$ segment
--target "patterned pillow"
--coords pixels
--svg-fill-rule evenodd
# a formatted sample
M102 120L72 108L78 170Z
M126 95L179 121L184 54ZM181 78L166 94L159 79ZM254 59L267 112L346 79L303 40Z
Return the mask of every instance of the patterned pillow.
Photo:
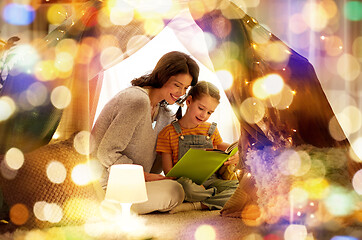
M11 224L27 228L40 228L73 224L81 224L97 214L97 208L104 196L104 192L97 181L92 181L90 171L88 170L91 165L87 155L79 154L74 147L74 135L67 140L56 143L43 146L29 153L24 154L23 163L19 168L15 167L19 161L15 161L8 155L15 156L17 154L7 154L0 159L1 163L0 185L4 199L10 209L9 214Z

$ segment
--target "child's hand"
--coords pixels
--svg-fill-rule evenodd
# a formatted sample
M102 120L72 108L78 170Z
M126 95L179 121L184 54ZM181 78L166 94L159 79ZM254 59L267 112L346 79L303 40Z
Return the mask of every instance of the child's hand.
M239 162L239 156L238 151L236 154L231 157L225 162L224 161L224 165L232 165L236 166Z
M153 181L161 180L166 179L170 179L170 177L166 177L160 174L148 173L144 172L145 180L146 182Z

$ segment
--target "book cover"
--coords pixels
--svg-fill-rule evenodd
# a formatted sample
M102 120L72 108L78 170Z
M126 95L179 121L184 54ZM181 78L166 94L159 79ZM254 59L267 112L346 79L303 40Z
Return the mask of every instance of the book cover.
M225 152L220 150L214 149L202 149L192 148L188 150L185 154L173 167L166 175L168 177L185 177L189 178L194 182L200 185L205 181L222 166L225 161L236 153L239 149L234 145L233 148L230 152Z

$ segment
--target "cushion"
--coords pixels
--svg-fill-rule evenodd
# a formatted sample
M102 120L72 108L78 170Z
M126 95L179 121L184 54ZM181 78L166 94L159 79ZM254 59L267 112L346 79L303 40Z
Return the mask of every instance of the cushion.
M84 170L89 162L88 156L77 152L73 144L75 135L67 140L43 146L31 152L24 154L24 164L17 170L10 168L6 162L5 157L1 157L1 164L0 185L4 199L10 209L9 214L11 224L27 228L40 228L73 224L82 224L92 217L97 214L97 208L104 196L104 192L97 181L83 182L90 176L88 172Z

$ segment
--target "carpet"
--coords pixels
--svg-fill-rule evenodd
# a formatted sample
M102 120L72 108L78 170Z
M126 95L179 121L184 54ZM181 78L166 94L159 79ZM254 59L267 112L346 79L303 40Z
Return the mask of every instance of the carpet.
M32 239L43 240L51 239L58 240L72 239L83 240L135 240L142 239L165 240L188 240L195 239L199 240L203 239L234 240L239 240L251 234L256 233L259 229L246 226L241 218L236 218L222 217L217 209L212 211L195 211L181 212L173 214L165 213L155 213L137 216L133 216L129 219L116 221L96 221L77 226L72 226L56 227L45 229L23 230L19 229L12 233L7 233L0 235L0 240L34 240Z

